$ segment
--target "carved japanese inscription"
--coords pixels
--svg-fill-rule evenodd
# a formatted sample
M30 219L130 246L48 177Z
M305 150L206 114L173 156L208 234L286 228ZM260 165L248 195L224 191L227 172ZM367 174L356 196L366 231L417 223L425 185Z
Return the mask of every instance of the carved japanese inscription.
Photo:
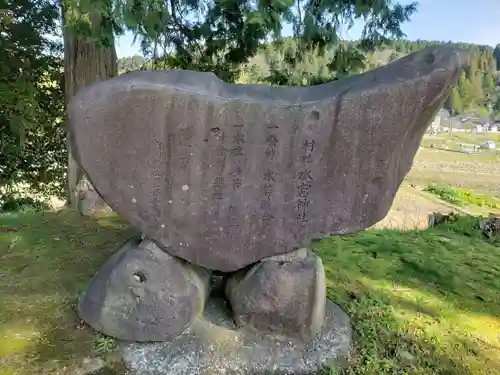
M311 87L274 87L259 85L233 85L224 83L212 74L186 71L143 71L126 74L84 89L72 100L69 110L70 139L75 155L99 193L113 209L167 252L196 264L215 270L234 271L269 256L286 253L303 246L310 240L324 235L355 232L371 226L387 214L397 190L411 166L423 134L448 95L460 71L461 61L455 51L444 47L431 47L381 68L337 82Z

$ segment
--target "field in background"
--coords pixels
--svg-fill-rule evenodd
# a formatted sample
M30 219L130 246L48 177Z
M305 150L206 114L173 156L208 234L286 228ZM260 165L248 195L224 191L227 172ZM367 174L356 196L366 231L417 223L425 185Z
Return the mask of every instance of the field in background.
M426 135L423 139L421 145L428 148L441 148L458 151L473 150L475 145L476 149L482 146L487 141L495 142L497 150L489 150L491 151L482 150L481 153L484 157L488 155L493 158L499 154L500 150L500 133L480 133L458 132L456 133L441 133L437 135Z
M486 140L495 140L500 148L500 134L480 134L462 133L460 134L444 134L436 136L425 136L422 142L423 147L420 148L416 155L413 166L400 189L389 213L386 218L375 226L379 228L383 227L404 229L421 228L426 227L428 214L435 211L447 213L451 211L487 216L490 212L500 214L498 209L468 205L457 206L445 201L434 195L424 191L427 185L434 184L441 186L469 190L476 194L485 194L500 199L500 150L486 150L471 154L450 150L430 148L430 144L449 143L469 143L480 144Z

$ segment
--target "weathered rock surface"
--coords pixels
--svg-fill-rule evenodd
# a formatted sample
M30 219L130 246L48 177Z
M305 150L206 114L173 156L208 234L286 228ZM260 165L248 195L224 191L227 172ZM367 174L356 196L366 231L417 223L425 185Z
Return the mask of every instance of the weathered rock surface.
M411 166L422 136L448 95L460 72L462 56L446 46L432 46L378 69L337 82L310 87L273 87L261 85L234 85L223 83L214 74L185 71L144 71L125 74L82 90L69 105L70 138L75 155L99 193L113 209L170 253L207 268L224 271L234 271L264 258L297 249L313 238L326 235L355 232L371 226L387 214L397 190Z
M326 298L326 285L323 265L321 259L305 248L286 256L281 255L266 259L256 264L249 271L240 271L230 278L226 285L226 296L233 311L233 316L238 326L248 327L284 336L298 338L304 341L311 341L320 330L324 321Z
M106 363L103 359L94 357L87 357L83 359L81 368L77 371L77 375L92 375L98 372L106 367Z
M347 356L351 344L352 334L348 317L338 306L328 301L326 307L326 317L323 329L307 346L301 340L294 340L269 334L260 334L235 327L229 311L225 308L221 299L210 299L203 318L197 319L193 325L182 334L169 342L148 344L136 344L124 343L121 347L125 364L134 375L289 375L317 374L325 366L337 364Z
M167 254L151 241L131 240L124 245L102 268L93 278L78 307L80 317L98 331L121 340L144 342L169 340L183 332L203 311L210 287L210 272Z

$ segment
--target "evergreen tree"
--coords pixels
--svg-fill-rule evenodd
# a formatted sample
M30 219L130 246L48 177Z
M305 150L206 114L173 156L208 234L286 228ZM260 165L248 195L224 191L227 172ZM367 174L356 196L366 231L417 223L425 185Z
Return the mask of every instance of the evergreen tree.
M35 1L23 0L0 0L0 77L0 207L9 197L12 189L19 183L27 183L33 191L60 195L59 187L64 180L65 169L60 167L65 158L65 131L60 119L63 114L62 90L60 88L62 65L60 44L56 38L58 31L57 27L58 9L51 1L39 0Z
M495 57L496 61L496 70L500 70L500 44L497 44L494 50L493 55Z
M129 71L138 70L144 67L146 62L146 61L143 56L135 55L131 57L122 58L118 60L118 72L121 74Z
M265 80L275 84L282 84L284 79L290 84L310 85L341 78L347 75L361 72L365 67L366 52L373 51L376 47L389 40L388 36L398 38L404 36L400 25L408 20L416 9L416 2L408 5L394 4L388 0L371 0L360 2L354 2L339 0L307 0L294 2L287 15L293 26L295 44L294 53L287 52L278 64L274 63L269 75ZM365 21L361 40L356 43L342 41L340 37L342 28L346 26L350 27L357 21ZM307 61L312 55L319 61L321 75L314 74L314 62ZM342 19L344 23L340 23L338 19ZM280 48L279 44L274 48Z
M88 0L61 0L61 11L63 18L65 93L66 105L78 91L89 84L107 79L117 75L117 60L114 42L114 32L112 15L113 11L111 1L107 0L92 1ZM68 204L82 214L90 215L107 206L100 197L86 177L83 170L76 162L72 155L70 143L68 141L68 190L67 194Z
M450 98L451 104L451 111L453 115L461 114L463 110L463 106L461 97L459 91L457 87L453 87Z

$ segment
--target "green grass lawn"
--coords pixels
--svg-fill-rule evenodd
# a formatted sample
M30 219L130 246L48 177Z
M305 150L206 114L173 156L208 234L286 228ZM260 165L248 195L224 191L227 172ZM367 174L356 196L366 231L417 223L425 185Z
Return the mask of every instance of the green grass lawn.
M500 199L489 195L482 194L478 194L469 190L454 188L447 186L431 184L427 184L424 188L425 191L435 195L441 199L450 203L460 206L467 206L480 207L492 212L500 212Z
M490 140L496 142L500 142L500 133L469 133L453 132L451 135L447 134L443 134L439 137L446 138L450 138L459 142L466 143L475 143L480 144L486 141Z
M104 217L97 220L84 218L65 212L55 213L26 213L0 216L0 375L72 375L85 357L93 355L96 336L90 329L80 329L74 309L78 294L83 291L90 278L124 240L134 233L116 217Z
M465 218L456 223L423 231L369 230L355 235L333 237L316 244L316 251L323 259L327 276L329 298L341 305L351 317L355 330L355 345L346 367L339 371L344 374L384 375L405 374L475 375L500 374L500 246L483 240L475 219ZM96 335L91 329L80 326L74 310L76 298L91 277L124 240L135 233L114 216L91 219L81 218L67 212L5 215L0 217L0 375L73 375L84 357L96 354ZM116 362L112 362L108 374L124 374L124 369Z

